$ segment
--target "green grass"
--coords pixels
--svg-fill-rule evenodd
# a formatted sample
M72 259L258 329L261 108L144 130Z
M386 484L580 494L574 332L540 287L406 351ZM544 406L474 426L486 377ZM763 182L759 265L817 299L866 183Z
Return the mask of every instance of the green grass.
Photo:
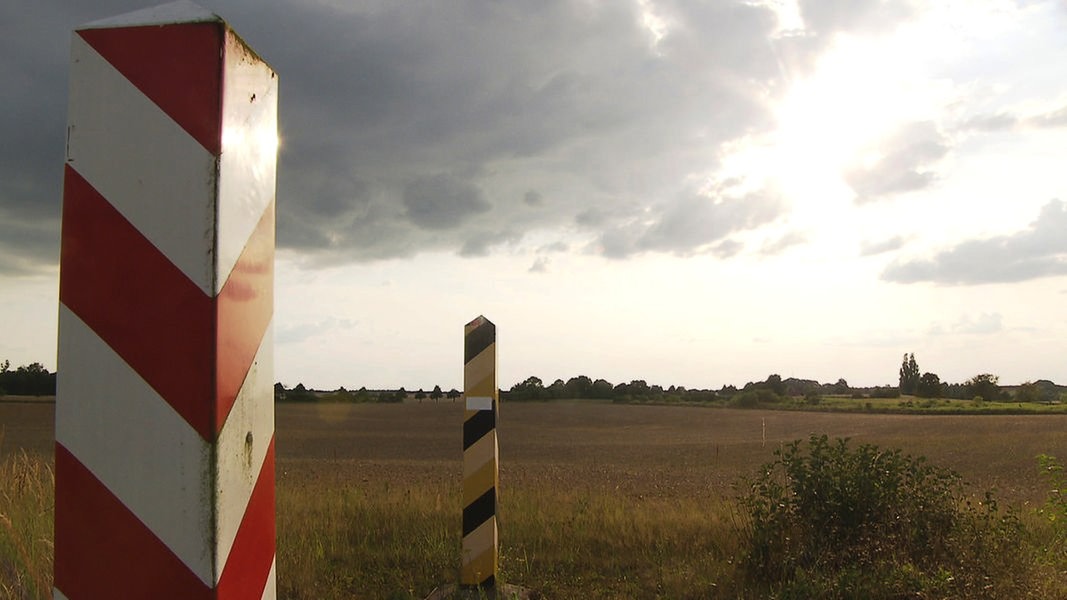
M987 415L1067 415L1067 403L1049 404L1025 402L951 399L941 398L932 399L913 396L902 396L898 398L854 398L842 395L825 395L813 401L801 396L786 397L776 402L764 402L748 408L813 412L848 412L878 414ZM667 396L659 399L653 398L642 400L619 401L615 403L708 406L726 408L738 408L728 399L721 399L709 402L683 402Z

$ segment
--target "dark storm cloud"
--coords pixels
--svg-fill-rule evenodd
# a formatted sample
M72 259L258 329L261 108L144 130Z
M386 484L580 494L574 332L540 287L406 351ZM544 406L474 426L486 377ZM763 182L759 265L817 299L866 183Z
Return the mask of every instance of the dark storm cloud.
M871 165L858 166L848 170L844 175L846 181L856 193L856 203L861 204L878 200L891 195L923 189L935 181L938 175L932 170L936 162L947 154L950 148L948 141L940 132L935 124L930 122L917 122L904 127L880 146L882 156Z
M672 201L694 173L714 173L723 144L775 126L769 109L788 84L781 70L784 50L770 42L777 23L771 10L746 2L655 2L655 10L669 26L658 41L643 24L639 3L550 0L533 4L478 1L329 3L288 0L218 0L208 7L222 16L279 72L281 148L278 181L278 243L316 264L370 260L442 250L478 255L496 246L479 242L478 232L508 232L510 241L531 231L573 228L576 218L585 236L617 240L615 256L649 251L682 254L723 239L716 220L706 229L687 222L708 224L708 210L697 202L693 220L680 213L688 205ZM87 4L66 0L19 1L0 5L0 101L4 139L0 147L0 207L6 229L0 252L4 270L31 270L56 264L70 32L77 25L144 7L141 0L112 0ZM831 20L818 5L805 6L805 18L819 29L864 26L886 13L876 4L864 3L857 23ZM729 206L715 209L728 228L759 226L763 219L737 216L761 210ZM626 227L642 210L651 213L651 224ZM41 238L27 243L24 232L33 232Z
M471 183L443 174L419 178L407 184L404 189L403 198L407 218L418 227L431 230L452 229L457 228L472 216L489 211L491 206L480 189Z
M928 259L901 260L891 263L881 275L884 280L901 283L930 282L949 285L967 285L1014 282L1067 274L1067 237L1063 233L1067 228L1067 204L1055 199L1044 206L1038 218L1026 230L1013 234L985 239L965 241Z
M528 206L534 207L541 206L544 202L543 196L535 190L528 190L524 195L523 200Z
M457 1L427 4L386 3L348 8L274 2L253 17L244 7L229 20L279 71L282 83L283 152L279 182L279 243L328 260L360 260L434 249L451 249L465 256L483 255L500 243L478 237L480 231L510 231L512 237L534 229L565 227L577 215L597 235L640 206L675 194L684 177L696 170L715 168L717 145L753 129L772 125L763 97L778 86L775 58L766 41L775 24L770 11L741 3L693 6L688 3L665 3L658 9L677 24L655 49L634 5L622 3L545 2L533 7ZM325 168L367 183L365 196L324 184L328 176ZM497 169L506 160L512 176L541 184L512 187ZM326 210L366 199L367 207L331 216ZM311 195L333 195L334 201L312 202ZM690 143L693 131L704 131L705 139ZM631 188L635 179L646 183L642 189Z

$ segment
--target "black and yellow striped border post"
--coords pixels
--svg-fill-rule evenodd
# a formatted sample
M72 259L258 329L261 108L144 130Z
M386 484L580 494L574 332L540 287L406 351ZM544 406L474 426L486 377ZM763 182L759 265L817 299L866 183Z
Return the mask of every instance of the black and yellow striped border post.
M466 398L466 407L463 431L463 495L462 556L460 582L462 586L482 588L488 590L494 589L498 568L498 535L496 514L498 481L498 449L496 431L496 417L499 402L496 373L496 329L494 324L480 315L464 327L464 386Z

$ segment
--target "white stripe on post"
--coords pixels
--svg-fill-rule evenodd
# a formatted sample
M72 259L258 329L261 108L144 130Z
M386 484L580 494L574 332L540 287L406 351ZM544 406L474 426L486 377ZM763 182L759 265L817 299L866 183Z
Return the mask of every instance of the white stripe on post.
M239 599L275 597L273 338L274 195L277 145L277 75L217 15L184 1L89 24L73 32L61 260L59 364L56 416L55 598L65 600L109 598Z

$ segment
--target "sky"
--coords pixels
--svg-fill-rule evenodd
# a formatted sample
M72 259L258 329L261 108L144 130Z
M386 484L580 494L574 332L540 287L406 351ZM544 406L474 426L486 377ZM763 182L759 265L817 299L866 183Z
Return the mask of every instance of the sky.
M599 0L479 1L203 0L198 3L223 17L278 72L280 133L275 301L275 380L317 388L462 388L463 324L482 314L497 325L498 383L504 389L534 374L546 382L577 376L705 389L763 380L770 374L863 386L895 384L903 353L914 353L920 368L953 383L991 372L1005 385L1046 378L1067 385L1067 34L1067 4L1060 0L906 2L901 0ZM59 239L70 31L82 24L158 3L132 1L16 0L0 4L0 335L0 359L55 368Z

